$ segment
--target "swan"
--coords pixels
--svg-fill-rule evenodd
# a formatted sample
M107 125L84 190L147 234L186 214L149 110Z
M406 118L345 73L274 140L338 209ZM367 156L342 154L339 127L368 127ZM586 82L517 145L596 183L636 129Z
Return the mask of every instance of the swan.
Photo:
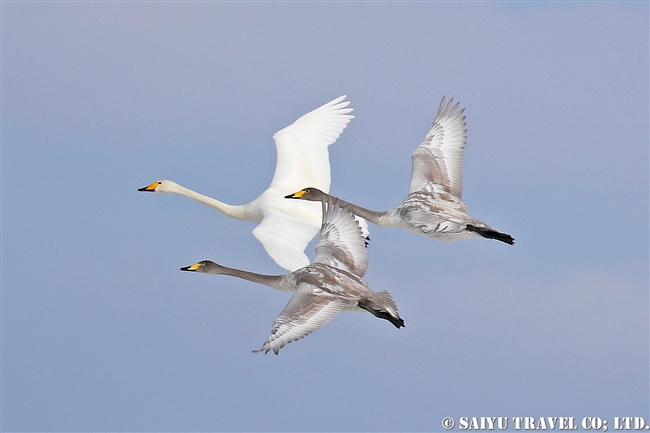
M298 119L294 123L275 133L273 137L277 148L277 159L275 172L270 185L262 194L248 204L235 206L227 204L184 187L170 180L160 180L137 190L148 192L171 193L183 195L215 209L230 217L259 223L252 233L262 244L269 256L280 266L291 271L301 268L309 264L309 260L304 251L310 240L315 237L321 225L320 205L314 203L307 208L284 200L285 195L306 185L314 185L324 191L328 192L331 182L328 146L336 141L349 122L355 116L349 115L353 108L346 108L349 104L343 95L304 115ZM362 227L367 237L367 223L361 220Z
M514 238L508 234L495 230L483 222L468 216L466 204L461 201L463 152L466 142L467 133L464 109L457 110L459 103L453 104L453 98L446 104L443 96L437 115L426 135L424 140L412 154L412 171L409 194L398 206L388 211L374 211L340 200L340 204L349 208L352 213L379 226L402 228L421 235L444 241L454 241L482 237L514 245ZM327 194L316 187L309 187L286 196L288 198L312 201L321 201Z
M362 278L366 271L368 265L365 242L359 223L345 206L339 213L340 204L337 199L329 198L322 200L322 219L321 238L316 247L316 255L313 263L290 273L282 275L264 275L228 267L206 260L180 269L184 271L191 271L209 274L228 275L244 279L280 290L295 292L283 310L275 320L269 337L255 353L262 352L267 353L272 350L277 355L282 347L307 335L321 328L340 311L367 311L380 318L388 320L397 328L404 326L404 322L399 315L395 302L387 291L373 292Z

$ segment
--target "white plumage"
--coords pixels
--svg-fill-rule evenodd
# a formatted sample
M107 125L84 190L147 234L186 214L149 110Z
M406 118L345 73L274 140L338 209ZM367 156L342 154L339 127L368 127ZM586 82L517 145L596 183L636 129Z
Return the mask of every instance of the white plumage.
M260 241L271 258L279 265L288 270L292 271L308 265L309 260L304 251L310 240L316 236L321 224L321 211L319 203L307 206L284 199L286 195L306 185L316 185L324 191L329 191L331 179L328 146L336 141L349 122L355 116L350 115L349 101L344 101L346 96L341 96L302 116L293 123L273 135L277 150L277 159L275 173L268 189L248 204L237 206L232 206L191 190L169 180L160 180L138 190L143 191L181 194L215 209L233 218L257 222L258 226L251 232ZM367 237L367 226L365 221L360 221L363 226Z

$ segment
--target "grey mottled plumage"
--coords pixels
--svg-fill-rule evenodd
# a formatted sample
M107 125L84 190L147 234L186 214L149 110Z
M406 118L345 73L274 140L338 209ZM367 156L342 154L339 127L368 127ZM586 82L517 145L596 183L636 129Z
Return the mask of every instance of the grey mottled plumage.
M316 256L312 264L285 275L263 275L226 267L206 260L180 270L234 276L270 286L279 290L296 291L289 302L275 320L269 337L257 352L263 351L267 353L272 350L277 354L282 347L291 342L297 340L322 327L341 310L365 310L380 318L386 319L398 328L405 325L399 315L395 303L388 291L373 292L362 278L367 268L367 261L365 240L358 222L346 207L339 211L340 205L337 199L328 198L323 200L322 209L321 239L316 248Z
M467 134L464 109L458 110L458 102L454 106L452 98L446 105L443 97L436 117L426 135L424 140L412 154L412 173L408 195L399 205L388 211L373 211L341 200L339 205L348 207L352 213L380 226L399 227L421 235L444 241L453 241L481 237L494 239L513 245L515 240L512 236L495 230L481 221L467 215L467 207L462 201L462 171L463 155ZM313 201L320 201L329 195L316 188L309 187L285 197Z

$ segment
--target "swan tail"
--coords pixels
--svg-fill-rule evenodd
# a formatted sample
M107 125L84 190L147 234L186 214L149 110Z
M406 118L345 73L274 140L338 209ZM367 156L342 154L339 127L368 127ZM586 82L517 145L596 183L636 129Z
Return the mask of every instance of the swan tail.
M387 320L392 323L396 328L405 327L404 320L399 315L396 304L389 292L384 290L376 293L372 298L360 300L358 304L359 307L369 312L379 318Z
M506 243L510 245L514 245L514 239L510 234L502 233L492 229L479 227L473 225L467 224L465 229L476 233L487 239L494 239Z

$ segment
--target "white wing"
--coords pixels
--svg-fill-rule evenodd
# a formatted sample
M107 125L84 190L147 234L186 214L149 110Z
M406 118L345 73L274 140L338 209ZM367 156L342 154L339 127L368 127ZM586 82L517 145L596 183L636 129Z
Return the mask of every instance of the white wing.
M412 174L409 193L425 190L430 192L450 194L460 200L462 193L462 175L463 153L466 142L467 132L465 118L462 114L464 109L457 111L459 103L453 105L453 97L445 107L445 100L443 96L437 115L424 140L412 155Z
M368 264L365 242L359 223L348 209L344 207L339 213L339 199L328 196L327 203L323 202L323 220L321 230L321 239L316 248L314 263L323 263L339 269L344 269L360 277L365 274Z
M321 291L310 284L300 283L296 291L288 303L276 319L271 330L271 334L259 350L252 351L256 353L262 351L267 353L272 349L276 355L279 350L287 344L302 338L312 332L321 328L343 309L346 304L344 300Z
M277 151L277 160L275 172L269 189L274 189L285 195L289 194L309 186L313 186L325 192L329 192L331 178L329 161L328 146L336 141L349 122L354 116L347 114L351 112L353 108L346 108L349 104L344 95L302 116L292 124L274 134Z
M275 197L271 191L266 191L263 195L269 202L273 201L273 206L264 206L262 222L251 232L260 241L271 258L280 266L291 271L307 266L310 262L304 251L308 244L317 234L320 226L321 216L320 204L316 203L285 199L283 196Z

